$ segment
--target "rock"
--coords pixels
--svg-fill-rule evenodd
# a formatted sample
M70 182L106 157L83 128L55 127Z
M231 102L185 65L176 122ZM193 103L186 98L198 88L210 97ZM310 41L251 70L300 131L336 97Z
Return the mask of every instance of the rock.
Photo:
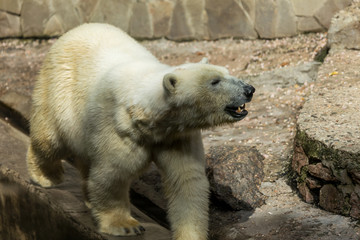
M253 24L247 13L241 4L233 0L225 0L220 2L215 0L207 0L205 8L208 16L208 22L209 32L211 39L215 39L227 37L238 37L242 38L251 39L257 38L257 34L253 28Z
M173 12L170 24L170 29L168 37L172 40L189 40L194 38L193 33L189 24L184 16L186 15L186 11L185 10L183 1L176 1L176 3Z
M30 118L31 98L29 97L16 92L10 91L1 96L0 97L0 105L1 103L3 104L15 111L19 114L26 119Z
M330 169L329 169L325 167L320 163L318 163L315 165L311 164L307 166L308 168L308 172L313 176L321 179L327 181L335 181L336 179L333 175Z
M274 28L276 17L276 2L274 1L263 0L259 0L256 2L255 27L256 31L259 35L260 38L274 38L275 35Z
M227 37L232 37L250 39L259 38L273 38L293 36L300 32L319 31L325 31L329 25L332 15L340 9L344 8L350 4L352 0L322 0L314 1L306 0L302 1L296 0L275 0L271 1L261 0L225 0L220 2L215 0L199 0L195 1L189 0L178 1L164 0L144 0L140 1L126 0L121 1L111 0L66 0L62 1L50 0L1 0L0 5L0 12L3 11L12 16L7 16L14 23L16 17L20 17L21 27L13 28L21 34L14 34L8 26L8 21L0 21L1 29L8 29L7 31L0 31L0 37L26 36L25 37L57 36L80 24L90 22L105 22L119 27L137 38L153 38L166 37L173 40L208 39L217 39Z
M63 239L96 240L101 240L105 239L99 234L81 225L67 213L62 210L58 205L51 201L49 197L43 189L34 186L25 181L14 171L0 166L0 209L2 214L0 216L1 227L0 236L1 239L50 239L59 240Z
M90 22L97 22L108 23L118 27L127 32L129 31L130 19L132 15L132 9L135 1L118 1L102 0L98 0L95 9L93 10L93 14L90 19Z
M333 172L333 174L338 181L340 181L341 184L346 185L350 185L352 184L352 180L348 174L347 170L343 169L338 169L338 171Z
M62 25L62 19L57 15L53 15L47 22L45 25L44 31L44 35L49 36L59 36L65 32L65 30L63 26Z
M0 27L1 25L0 32L0 38L1 36L12 37L20 37L22 33L21 34L20 21L20 17L15 15L13 15L3 11L0 11Z
M223 201L235 210L256 208L264 204L265 198L259 190L259 188L264 176L263 169L263 157L255 148L235 146L220 146L218 147L211 147L209 151L206 155L207 167L206 171L209 179L212 191L217 198Z
M79 15L80 18L82 22L90 22L91 17L93 14L99 0L79 0L81 1L76 1L73 3L76 11Z
M303 32L320 32L325 31L325 28L318 23L313 17L305 17L299 16L301 17L297 17L297 27L298 31Z
M169 31L170 25L170 21L172 14L174 6L174 2L172 1L162 1L158 0L160 1L152 1L148 3L149 11L151 15L153 23L153 36L156 38L167 36Z
M256 8L255 29L261 38L271 38L291 36L297 33L296 24L296 18L292 6L290 2L285 0L281 0L271 1L261 0L257 1Z
M36 0L37 1L31 0L24 0L21 10L21 23L22 35L25 37L38 37L43 36L44 28L44 20L48 19L50 16L50 11L46 1Z
M319 205L325 209L333 212L346 215L350 214L350 204L348 199L354 189L353 184L357 182L355 176L351 173L360 171L360 144L360 130L355 123L360 116L357 107L360 102L360 98L357 90L360 86L359 78L360 74L356 69L356 65L360 64L360 60L356 51L342 50L337 50L331 49L330 53L326 58L323 65L319 68L318 78L313 89L313 92L305 103L298 118L298 130L296 136L296 140L301 146L309 159L316 159L320 163L307 165L308 173L305 177L312 176L322 179L325 185L321 188L319 198ZM303 174L300 179L305 180ZM340 193L338 189L342 189Z
M170 31L168 37L172 40L188 40L193 39L193 34L190 27L188 23L184 17L186 13L185 14L185 9L182 1L176 1L176 2L170 24Z
M147 4L143 2L135 2L133 6L132 12L132 16L130 22L129 34L135 38L142 38L140 39L149 38L147 39L152 38L153 34L153 28L152 30L153 25L151 21L151 20Z
M68 31L82 23L82 20L78 13L76 8L71 0L63 1L58 1L54 0L49 3L49 9L51 14L51 18L48 20L50 20L55 17L56 17L57 23L55 24L53 23L49 24L47 18L44 22L44 34L46 34L45 29L53 35L47 35L49 36L58 36L62 34L67 31ZM56 25L55 30L49 29L50 27ZM59 30L63 31L59 35Z
M330 25L332 16L334 16L335 13L344 7L345 7L351 4L351 0L340 0L342 1L334 0L326 0L323 4L321 8L318 9L314 15L315 17L319 22L322 26L328 29Z
M256 0L241 0L241 1L243 8L251 21L251 24L254 25L256 13ZM254 26L253 27L254 29Z
M320 190L319 201L319 205L326 210L329 211L340 214L343 213L343 201L344 199L342 195L333 184L325 184Z
M360 98L357 90L360 86L358 79L360 75L356 68L357 64L360 64L360 60L356 51L344 51L330 53L321 67L318 74L318 80L314 88L313 93L305 103L303 108L300 113L298 120L298 139L301 139L301 143L307 156L322 160L324 165L330 168L334 173L337 168L343 168L350 172L353 169L360 169L360 163L357 157L360 153L359 151L360 129L353 124L360 118L360 113L356 107L360 102ZM345 81L343 76L347 76Z
M310 176L308 176L305 181L307 185L310 189L317 189L322 187L322 186L321 182L317 179L313 178Z
M23 1L24 0L4 0L0 1L0 10L6 11L6 12L18 15L20 15L22 5ZM0 25L1 26L2 26L1 22Z
M296 84L301 85L305 83L310 83L315 81L317 76L318 69L321 63L317 62L306 62L308 63L301 64L297 66L292 66L281 68L276 69L268 72L264 72L259 75L251 76L249 77L252 82L258 84L256 85L261 85L269 87L276 89L277 88L283 88L293 86Z
M277 0L277 13L275 29L275 34L276 35L271 38L280 37L288 37L296 35L297 33L296 18L292 7L291 2L290 2L286 0Z
M360 2L357 0L334 0L335 4L336 5L338 9L343 9L352 4L356 4Z
M360 171L356 171L355 169L351 171L350 169L350 173L352 179L353 179L355 183L360 184Z
M360 219L360 200L359 195L355 194L357 193L352 193L350 199L351 210L350 211L350 216L357 219Z
M334 25L330 27L329 35L330 51L319 70L318 75L311 94L305 103L298 117L298 130L296 136L296 143L302 147L311 164L303 166L308 172L299 176L297 165L293 169L297 172L299 177L298 185L304 182L311 186L318 188L320 184L312 182L313 178L321 179L320 185L324 184L320 190L319 196L314 196L315 202L319 199L318 204L326 210L348 216L359 217L358 212L357 185L359 181L356 173L360 173L360 130L356 123L360 117L358 107L360 103L360 97L358 93L360 86L358 66L360 62L358 51L352 51L343 46L356 46L350 44L357 40L357 34L359 26L353 22L357 17L355 13L360 4L354 5L337 14L332 21ZM349 2L327 1L325 4L329 10L343 7ZM317 163L313 165L315 159Z
M340 47L350 49L355 49L360 50L360 3L357 3L348 8L337 13L332 20L332 22L328 32L328 43L331 48Z
M24 180L29 180L27 169L25 162L26 153L29 142L28 138L24 134L13 128L9 126L9 124L0 119L0 167L8 168L14 170L21 175Z
M306 183L300 183L302 184L298 184L298 187L297 185L300 194L301 194L303 198L306 203L312 203L314 202L314 198L308 187Z
M297 172L297 174L301 175L301 171L303 166L307 166L309 164L309 160L305 153L304 152L303 148L298 144L295 144L294 149L293 157L292 162L292 169Z
M297 16L312 17L324 4L327 0L315 0L317 1L311 0L292 0L293 8L295 15Z
M192 31L195 40L196 39L209 39L208 33L207 22L208 18L207 14L205 10L205 4L206 0L199 0L195 1L191 0L183 0L184 4L184 8L186 9L187 15L187 20Z

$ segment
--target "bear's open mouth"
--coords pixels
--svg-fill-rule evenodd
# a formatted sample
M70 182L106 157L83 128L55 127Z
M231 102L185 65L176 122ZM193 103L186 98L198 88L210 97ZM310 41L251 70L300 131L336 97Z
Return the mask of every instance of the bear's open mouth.
M225 108L225 112L232 116L233 117L237 119L241 119L245 117L248 113L248 112L245 108L245 104L243 104L239 106L229 105L228 104Z

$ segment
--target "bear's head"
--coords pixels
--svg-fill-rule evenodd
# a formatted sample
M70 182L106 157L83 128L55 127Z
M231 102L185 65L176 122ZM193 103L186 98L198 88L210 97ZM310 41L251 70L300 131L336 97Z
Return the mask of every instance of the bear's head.
M192 128L205 128L226 123L232 123L243 119L248 113L245 107L245 103L250 102L255 91L254 87L235 77L231 76L226 68L202 62L198 63L185 64L174 68L171 72L166 74L163 79L163 84L165 100L169 106L169 110L166 117L168 121L181 129Z

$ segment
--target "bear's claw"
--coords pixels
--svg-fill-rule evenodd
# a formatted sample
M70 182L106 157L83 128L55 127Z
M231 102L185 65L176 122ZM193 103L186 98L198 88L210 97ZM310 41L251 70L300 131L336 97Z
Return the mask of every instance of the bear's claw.
M143 234L143 233L145 230L146 229L142 226L140 225L136 227L122 227L117 229L111 233L109 233L109 234L117 236L134 236Z
M145 228L143 226L139 225L137 221L134 219L137 222L132 222L132 224L128 224L131 222L123 223L124 224L123 226L119 225L115 226L112 224L101 227L99 228L100 232L116 236L132 236L141 235L145 230ZM137 223L136 225L134 224Z

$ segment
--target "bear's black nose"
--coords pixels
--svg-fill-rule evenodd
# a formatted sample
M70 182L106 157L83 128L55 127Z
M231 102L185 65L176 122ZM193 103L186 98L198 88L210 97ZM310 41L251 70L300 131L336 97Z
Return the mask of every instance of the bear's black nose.
M255 92L255 88L254 87L250 85L246 85L244 88L244 95L249 98L250 98L252 97L254 92Z

